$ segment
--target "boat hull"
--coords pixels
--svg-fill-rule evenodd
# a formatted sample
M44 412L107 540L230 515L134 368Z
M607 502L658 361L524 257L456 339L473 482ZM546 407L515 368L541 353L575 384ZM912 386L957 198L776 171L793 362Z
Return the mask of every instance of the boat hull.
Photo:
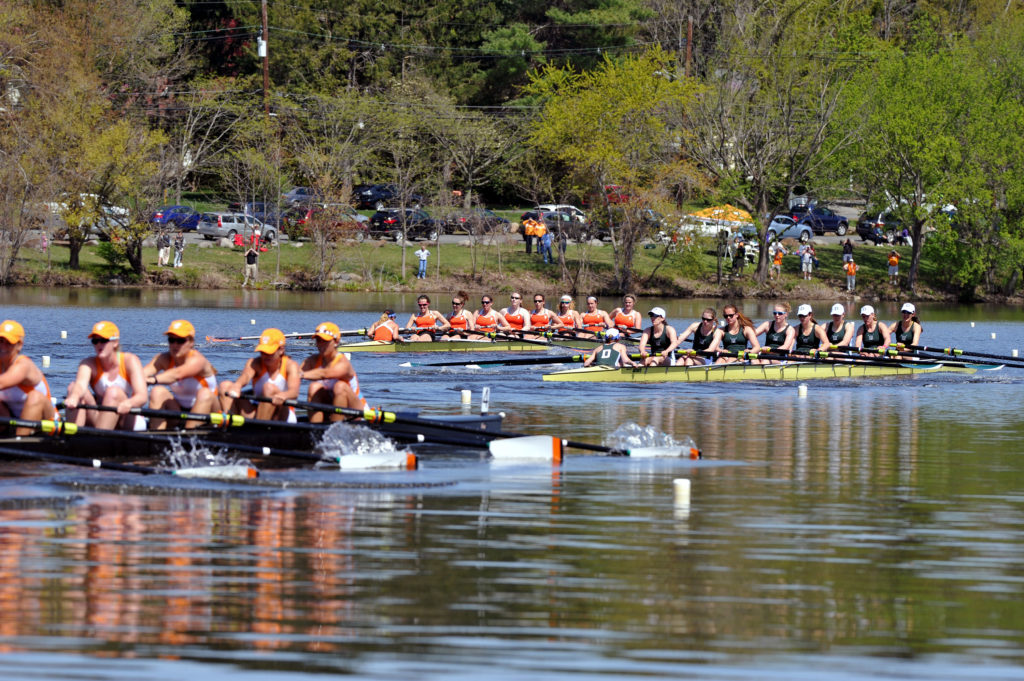
M695 383L754 381L796 381L851 378L868 378L943 373L973 374L979 369L991 369L998 368L991 365L974 365L956 366L939 363L882 365L866 363L862 364L797 363L762 365L733 363L707 366L663 366L640 368L583 367L544 374L543 381L570 382L661 383L666 382Z
M369 341L343 344L338 347L341 352L405 353L462 352L512 352L541 351L551 348L588 348L588 342L568 339L556 339L558 340L529 342L521 341L459 340L445 341L399 342ZM590 343L591 348L595 345Z

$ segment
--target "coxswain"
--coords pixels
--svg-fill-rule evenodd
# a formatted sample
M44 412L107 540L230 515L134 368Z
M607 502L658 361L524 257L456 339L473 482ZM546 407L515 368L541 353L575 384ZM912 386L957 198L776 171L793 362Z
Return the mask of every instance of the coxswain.
M438 331L445 332L450 328L448 321L440 311L430 309L430 298L424 294L417 298L418 311L412 314L405 327L415 330L408 340L413 342L422 341L433 341Z
M458 340L467 338L470 332L475 329L474 316L473 312L466 309L466 303L469 297L464 291L460 291L452 297L452 312L448 314L446 318L450 327L449 332L442 336L442 340Z
M812 307L807 304L803 304L798 307L797 314L799 321L795 328L795 339L794 352L806 355L813 351L828 348L828 339L824 330L824 326L818 324L813 314Z
M754 330L757 335L764 334L765 338L763 346L767 351L785 354L793 350L795 342L796 331L788 324L788 314L791 309L789 303L783 302L773 305L773 318L762 323ZM779 360L764 360L770 363L777 363Z
M901 315L902 319L893 323L889 328L891 342L903 348L906 348L912 345L919 345L920 338L923 328L917 315L915 305L911 303L904 303L901 308Z
M484 294L481 299L481 309L475 313L474 322L478 335L470 337L473 339L483 338L486 334L493 334L499 331L507 331L511 328L506 321L503 315L498 311L493 309L493 298L488 294Z
M854 346L859 349L876 351L880 348L884 349L889 345L890 339L889 331L885 324L879 323L874 308L870 305L865 305L859 310L864 323L857 329Z
M712 358L704 354L709 348L714 339L715 333L718 328L716 308L707 307L703 310L700 320L692 322L682 333L678 334L675 345L671 350L675 351L680 344L692 336L692 349L697 354L690 354L677 358L677 364L686 366L695 365L703 365L712 363Z
M752 321L743 314L735 304L728 304L723 309L723 315L726 326L716 329L714 339L708 348L708 352L719 352L740 353L748 350L755 354L759 352L761 347ZM732 363L741 359L734 356L721 356L717 358L716 363Z
M576 330L582 328L582 320L579 312L575 310L573 298L567 294L560 297L558 312L556 314L563 327L559 329L560 333L564 335L575 335Z
M338 348L341 338L339 327L331 322L323 322L317 326L314 335L317 353L306 358L300 368L300 379L310 381L308 389L308 402L328 404L338 407L363 410L367 405L365 399L361 396L358 377L351 363L344 353L338 352ZM324 411L309 410L309 422L319 423L324 421ZM346 416L339 414L330 414L331 421L345 420Z
M401 342L400 329L395 321L396 313L390 309L385 309L380 317L367 331L366 335L379 342Z
M525 332L531 329L529 313L521 306L522 300L521 294L517 292L513 292L510 296L510 304L500 311L506 323L510 328L512 332Z
M185 410L197 414L210 414L218 404L215 379L216 371L207 359L195 349L195 330L192 324L186 320L174 320L165 332L169 350L153 357L143 370L147 384L151 386L149 405L151 409L179 411ZM167 428L167 419L150 418L150 429L163 430ZM202 425L200 421L186 419L184 425L188 430Z
M618 368L625 367L635 367L642 366L630 359L628 350L624 344L619 340L620 336L618 329L612 328L605 333L606 342L593 350L583 363L585 367L593 365Z
M100 321L95 324L88 336L94 348L94 356L82 360L79 364L75 380L69 385L65 400L66 416L67 420L81 426L87 425L101 429L135 430L145 428L144 418L129 413L131 409L144 407L150 399L141 362L137 355L120 351L119 328L110 321ZM81 405L117 408L116 412L77 408Z
M630 294L623 295L621 306L614 309L609 315L612 320L614 326L620 330L624 338L630 338L632 333L640 333L642 325L642 317L639 311L635 309L636 299L634 295Z
M34 421L45 420L55 420L58 416L53 404L48 384L42 372L30 358L20 354L23 347L25 332L21 324L12 320L5 320L0 325L0 415ZM17 436L28 435L34 432L34 428L18 427L14 430Z
M295 409L284 402L298 398L301 384L301 376L298 364L285 354L286 337L277 328L268 328L261 333L256 348L256 356L248 360L237 380L220 382L218 390L222 412L265 420L296 422ZM255 397L268 398L269 402L254 402L241 394L242 388L251 383L252 393Z
M828 347L847 347L852 344L854 336L854 322L845 320L845 308L841 303L835 303L831 309L831 321L825 325L824 332L828 342Z
M546 298L542 293L536 293L533 298L535 309L530 313L529 320L531 329L535 331L550 331L554 329L559 329L564 326L555 313L551 310L546 308ZM523 337L530 339L536 339L542 337L538 334L530 334Z
M644 366L675 365L675 356L672 351L678 343L676 330L666 323L666 311L660 307L654 307L649 311L648 316L651 322L651 326L643 330L640 337L638 349Z
M595 336L599 336L606 330L615 326L606 311L598 309L598 299L594 296L588 296L586 299L587 310L581 314L581 321L584 330Z

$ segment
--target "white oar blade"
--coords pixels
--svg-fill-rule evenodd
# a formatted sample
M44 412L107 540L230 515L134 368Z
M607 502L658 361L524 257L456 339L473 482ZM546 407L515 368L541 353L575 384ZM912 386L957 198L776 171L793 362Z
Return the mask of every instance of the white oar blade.
M399 451L397 452L390 452L342 455L338 457L339 469L348 471L384 469L392 469L415 470L418 466L418 458L414 453L407 451Z
M562 444L560 439L550 436L538 435L492 440L489 444L489 450L493 458L497 460L542 460L560 463L562 459Z
M627 450L629 458L685 458L696 459L700 458L699 449L681 446L650 446L648 447L641 447L631 448Z
M255 478L259 476L259 471L253 467L244 465L221 465L179 469L172 471L173 475L186 478L200 478L224 480L235 480Z
M414 365L410 362L404 362L397 365L401 368L410 368Z

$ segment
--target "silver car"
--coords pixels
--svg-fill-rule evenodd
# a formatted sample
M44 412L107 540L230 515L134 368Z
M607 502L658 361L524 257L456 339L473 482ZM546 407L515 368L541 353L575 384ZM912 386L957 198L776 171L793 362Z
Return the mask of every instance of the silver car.
M277 235L274 226L267 226L252 217L248 217L241 213L225 213L206 213L202 215L198 224L197 231L204 239L211 240L219 238L234 239L236 233L246 237L256 228L260 229L262 241L276 241Z

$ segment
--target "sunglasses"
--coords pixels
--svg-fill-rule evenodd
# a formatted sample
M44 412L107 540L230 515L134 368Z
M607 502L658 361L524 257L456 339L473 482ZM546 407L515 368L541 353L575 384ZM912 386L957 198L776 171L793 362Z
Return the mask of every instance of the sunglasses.
M534 299L534 302L537 303L541 303L545 302L544 299Z
M187 339L179 337L169 336L167 340L169 344L184 344Z
M782 316L787 314L786 312L782 311L775 311L774 310L773 315L778 316Z
M463 304L463 302L459 301L452 301L452 305L455 306L462 306Z
M713 318L708 318L702 317L702 321L711 323L715 321L715 319Z
M735 318L737 315L737 313L733 313L731 314L723 314L724 318L728 319Z
M906 312L905 310L900 312L903 314L911 315L915 313L908 311L907 311Z
M521 300L521 297L519 296L511 296L510 299L513 300Z
M481 301L483 305L488 305L492 303L492 301L490 300L483 300Z
M429 303L419 303L416 305L421 306L429 306Z
M91 342L94 346L108 343L110 339L95 337L91 338Z

